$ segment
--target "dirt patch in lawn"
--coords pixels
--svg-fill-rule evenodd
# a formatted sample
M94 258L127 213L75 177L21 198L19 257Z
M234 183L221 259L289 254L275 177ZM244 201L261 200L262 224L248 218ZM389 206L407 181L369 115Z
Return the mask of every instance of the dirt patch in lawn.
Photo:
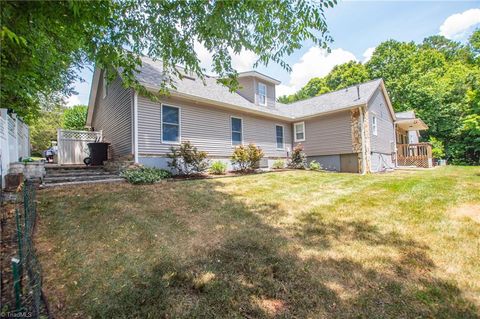
M478 223L480 223L480 204L465 204L455 208L452 212L452 216L459 218L464 218L466 217Z

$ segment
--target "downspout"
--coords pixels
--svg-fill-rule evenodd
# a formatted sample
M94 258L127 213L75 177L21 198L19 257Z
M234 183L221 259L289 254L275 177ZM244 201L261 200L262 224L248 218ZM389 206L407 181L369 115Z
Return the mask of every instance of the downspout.
M138 94L135 90L134 95L133 105L134 113L134 161L135 163L139 163L138 144Z
M398 166L398 159L397 142L397 124L395 120L394 122L394 147L393 151L395 158L395 163L394 167L397 168Z
M365 141L364 122L364 118L363 114L362 107L359 107L360 117L360 123L361 139L362 157L361 155L362 161L362 165L361 174L364 175L366 174L366 167L365 148Z

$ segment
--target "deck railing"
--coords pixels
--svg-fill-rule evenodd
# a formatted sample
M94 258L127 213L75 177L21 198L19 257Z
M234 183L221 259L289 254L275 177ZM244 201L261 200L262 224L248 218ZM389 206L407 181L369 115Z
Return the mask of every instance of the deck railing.
M430 143L419 143L415 144L397 144L397 161L399 166L409 166L426 167L424 168L432 167L432 147Z

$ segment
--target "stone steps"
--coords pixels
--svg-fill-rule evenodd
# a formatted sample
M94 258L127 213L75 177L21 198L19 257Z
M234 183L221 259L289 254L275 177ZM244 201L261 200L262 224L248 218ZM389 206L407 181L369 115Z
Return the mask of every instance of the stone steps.
M72 182L67 182L49 183L45 183L41 185L41 189L42 188L65 187L79 185L92 184L107 183L122 182L126 180L122 178L117 176L117 178L104 179L96 180L80 180Z
M82 184L107 183L124 181L124 179L115 174L105 171L103 167L73 165L69 166L46 166L46 174L43 180L43 183L41 187L45 188L52 187L64 187Z

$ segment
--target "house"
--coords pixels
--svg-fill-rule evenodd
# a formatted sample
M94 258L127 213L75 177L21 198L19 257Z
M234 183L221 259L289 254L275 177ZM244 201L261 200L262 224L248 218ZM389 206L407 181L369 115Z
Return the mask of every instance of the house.
M102 132L104 139L111 143L111 157L118 160L127 159L149 166L166 168L168 161L166 154L170 152L170 148L188 140L201 150L208 152L210 158L228 161L235 147L242 144L254 143L264 151L265 157L261 165L269 168L276 159L287 159L296 145L302 144L309 161L316 160L326 169L349 172L377 172L396 167L396 135L395 124L396 118L383 81L378 79L287 105L276 102L276 87L281 82L264 74L254 71L239 73L240 90L233 93L218 83L216 77L206 77L204 81L187 73L182 79L174 78L175 89L169 95L155 102L133 90L123 88L120 77L107 85L103 71L97 68L94 73L88 111L87 124L91 129ZM149 91L158 92L162 83L163 75L161 62L144 57L142 66L138 71L137 78Z

